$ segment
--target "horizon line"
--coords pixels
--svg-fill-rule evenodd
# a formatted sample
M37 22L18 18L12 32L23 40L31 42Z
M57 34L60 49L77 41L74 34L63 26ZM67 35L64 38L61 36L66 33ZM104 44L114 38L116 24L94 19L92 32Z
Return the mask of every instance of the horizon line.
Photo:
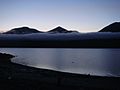
M23 26L14 27L8 30L0 30L0 33L6 32L12 30L12 29L21 28L25 27L38 30L38 31L47 32L56 28L60 27L69 31L77 31L81 33L85 33L94 32L99 32L97 31L102 30L100 29L96 31L88 31L90 30L86 31L83 31L75 29L68 29L62 26L58 25L56 27L49 29L45 29L47 30L43 29L41 30L38 28L26 25L21 25Z

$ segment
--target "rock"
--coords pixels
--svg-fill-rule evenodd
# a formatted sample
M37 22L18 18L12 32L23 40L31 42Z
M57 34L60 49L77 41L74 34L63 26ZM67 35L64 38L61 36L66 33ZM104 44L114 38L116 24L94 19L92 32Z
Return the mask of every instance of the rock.
M6 62L12 62L9 60L15 57L16 56L10 55L12 54L0 53L0 62L3 62L1 63Z

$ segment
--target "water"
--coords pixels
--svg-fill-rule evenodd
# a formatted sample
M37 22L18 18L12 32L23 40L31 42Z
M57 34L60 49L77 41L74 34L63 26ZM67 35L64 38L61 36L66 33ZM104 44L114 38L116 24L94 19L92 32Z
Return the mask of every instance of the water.
M102 76L120 76L120 49L81 49L83 48L75 49L70 49L64 48L60 49L56 48L0 48L0 52L2 52L12 54L16 56L12 61L13 62L17 63L34 67L41 68L50 69L58 71L74 73L85 74L97 75Z

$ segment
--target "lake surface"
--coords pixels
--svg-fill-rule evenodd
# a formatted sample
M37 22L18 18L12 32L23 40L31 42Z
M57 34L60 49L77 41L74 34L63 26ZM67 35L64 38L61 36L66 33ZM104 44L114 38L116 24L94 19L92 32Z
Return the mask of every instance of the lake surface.
M120 76L120 49L108 49L110 48L104 49L91 49L79 48L75 49L65 48L29 48L0 48L0 52L7 53L11 54L16 56L16 57L12 59L12 63L13 62L17 63L34 67L41 68L50 69L58 71L74 73L83 74L97 75L102 76Z

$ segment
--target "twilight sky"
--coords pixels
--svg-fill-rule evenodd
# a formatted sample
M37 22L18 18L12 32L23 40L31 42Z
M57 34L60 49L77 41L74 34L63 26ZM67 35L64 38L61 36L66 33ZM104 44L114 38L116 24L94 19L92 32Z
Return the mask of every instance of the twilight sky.
M120 21L120 0L0 0L0 31L6 31L11 29L17 27L27 26L33 28L38 29L41 31L47 31L52 29L58 26L61 26L69 30L77 30L81 32L94 32L99 30L105 26L110 24L114 22Z

